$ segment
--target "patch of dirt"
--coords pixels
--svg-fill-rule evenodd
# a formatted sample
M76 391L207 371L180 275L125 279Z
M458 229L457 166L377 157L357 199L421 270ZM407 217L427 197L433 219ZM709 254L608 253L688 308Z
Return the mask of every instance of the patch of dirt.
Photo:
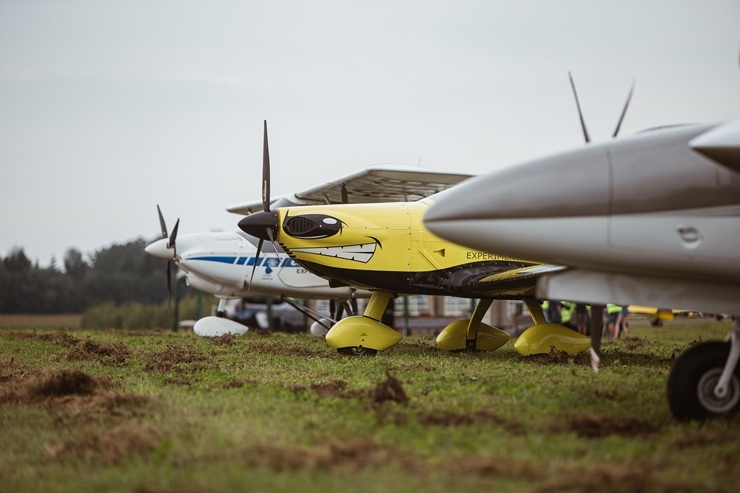
M165 349L141 355L145 363L145 370L167 373L177 369L178 372L195 372L199 370L206 370L213 369L217 366L207 360L211 359L204 353L188 347L167 343Z
M578 492L589 493L597 491L601 493L634 492L679 493L700 491L704 488L672 480L661 476L659 468L653 468L637 463L622 463L578 470L571 470L558 475L539 490L545 492Z
M387 372L386 376L386 380L378 383L373 391L370 392L370 396L375 403L382 403L390 401L399 403L404 405L408 403L409 399L399 379Z
M150 453L158 447L162 439L158 431L143 425L131 425L88 433L79 438L72 439L53 445L47 445L44 449L50 458L63 461L73 458L79 458L86 462L99 462L107 464L115 464L132 455Z
M278 447L259 445L241 452L240 456L250 467L259 467L280 472L309 468L324 470L329 470L341 467L348 467L358 470L370 468L375 469L380 469L393 465L408 470L422 470L424 460L414 455L401 452L391 447L379 445L371 441L362 440L345 443L334 443L322 446L308 448L304 447Z
M359 440L343 443L332 443L327 445L312 447L288 447L256 446L239 453L240 458L246 462L248 466L264 468L278 472L289 472L301 469L333 470L339 468L347 468L358 471L363 470L382 470L393 467L412 474L425 474L431 469L456 475L460 474L487 478L496 476L519 477L527 479L541 477L542 472L530 464L505 458L480 457L467 455L446 457L442 461L431 463L428 458L367 440Z
M134 489L135 493L199 493L209 491L208 489L192 484L185 484L172 487L164 487L149 485L141 485Z
M327 382L312 383L310 386L310 390L323 397L329 397L346 398L359 397L361 393L355 392L350 392L346 390L347 382L342 380L331 380Z
M340 353L327 351L325 348L319 349L308 348L304 346L296 345L284 345L286 343L254 340L249 342L249 350L252 352L261 352L273 355L287 356L299 358L313 357L314 358L337 358L341 357Z
M243 381L235 380L230 380L230 381L223 385L223 388L229 389L233 389L242 388L247 385L247 383Z
M123 394L110 391L111 383L109 378L95 378L79 370L63 370L52 372L33 372L11 377L0 389L0 404L37 405L47 410L57 421L63 423L71 420L94 421L108 421L116 419L143 416L146 408L152 401L151 397L135 394Z
M225 345L227 346L235 344L236 340L235 335L227 333L217 337L210 338L211 342L216 345Z
M409 399L405 392L401 383L397 378L387 372L385 380L377 383L375 387L362 390L354 389L347 389L347 382L342 380L337 380L333 379L325 382L312 383L309 388L313 392L323 397L336 398L353 398L368 399L374 404L382 404L389 401L407 404ZM295 392L300 392L306 389L303 387L294 386L288 388Z
M626 350L630 351L634 351L638 349L638 348L642 348L649 347L650 343L644 339L636 337L628 337L624 339L624 345Z
M474 425L497 426L507 424L504 420L493 414L485 411L481 411L470 413L457 413L441 411L433 411L428 413L419 415L418 418L421 423L428 426L435 426L452 427Z
M679 449L684 449L692 447L710 447L718 444L727 443L735 443L738 439L738 434L734 433L728 433L703 429L698 431L685 431L682 436L672 441L671 445Z
M91 395L101 386L108 385L110 381L98 380L80 370L62 370L54 372L39 372L13 377L0 390L0 403L32 403L39 402L49 399L73 395Z
M606 415L583 415L569 418L565 425L565 430L575 432L578 436L589 438L599 438L611 435L615 435L629 437L648 437L660 431L660 426L648 421L635 418Z
M503 457L496 458L471 456L457 456L449 460L445 460L445 470L452 474L460 474L470 476L485 477L483 478L502 476L517 478L535 479L543 476L542 470L526 462L519 461Z
M97 342L88 337L86 340L79 340L71 348L67 355L66 359L70 361L85 360L96 360L107 365L125 363L131 356L131 352L127 345L123 343L112 343L112 344Z
M71 335L65 331L60 331L53 333L37 333L35 330L30 332L13 332L9 334L11 339L24 340L33 339L50 342L68 347L73 346L81 340L76 337Z

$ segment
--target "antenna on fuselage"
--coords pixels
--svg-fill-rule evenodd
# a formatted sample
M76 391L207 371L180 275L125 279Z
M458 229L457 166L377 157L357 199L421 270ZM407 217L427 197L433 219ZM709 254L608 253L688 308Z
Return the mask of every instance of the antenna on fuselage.
M590 138L585 123L579 100L571 72L568 72L570 82L574 96L585 141L588 145ZM627 99L622 111L615 130L611 137L613 138L617 137L629 106L634 91L635 81L634 78L627 98Z
M579 100L577 93L572 76L570 70L568 73L578 112L579 117L584 137L586 143L590 143L590 138L587 130L582 112L580 105Z

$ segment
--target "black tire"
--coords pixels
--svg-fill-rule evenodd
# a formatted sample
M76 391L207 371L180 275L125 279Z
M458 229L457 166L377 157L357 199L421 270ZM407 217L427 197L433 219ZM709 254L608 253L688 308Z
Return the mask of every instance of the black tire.
M350 347L338 348L337 351L341 354L353 356L375 356L378 351L373 349L363 347Z
M737 366L728 386L727 397L720 399L714 395L713 390L719 379L730 351L730 343L715 341L711 341L694 346L683 353L675 362L668 378L667 391L668 402L673 415L679 420L702 420L722 416L730 416L740 411L740 365Z

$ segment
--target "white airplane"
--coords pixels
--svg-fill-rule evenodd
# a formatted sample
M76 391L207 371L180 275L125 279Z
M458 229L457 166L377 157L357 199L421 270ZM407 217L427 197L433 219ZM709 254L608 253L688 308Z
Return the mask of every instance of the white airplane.
M668 380L668 399L672 411L678 419L699 419L740 412L740 369L737 364L740 353L740 119L719 124L664 127L599 143L593 143L574 150L513 166L475 178L445 193L426 213L423 223L438 236L478 249L569 267L564 270L543 275L537 282L536 297L589 303L678 307L709 313L733 314L735 319L726 342L707 342L690 348L675 363Z
M224 314L227 300L259 295L267 295L284 299L300 310L308 309L294 302L289 298L314 299L327 299L336 301L336 310L329 319L317 313L303 312L316 320L311 327L312 334L319 336L325 334L334 322L341 317L343 310L351 311L350 306L356 297L368 297L370 293L354 290L346 286L331 287L328 281L309 272L300 266L275 245L269 245L258 256L256 244L258 240L241 232L214 232L177 235L179 220L169 237L161 212L158 208L163 238L155 241L144 248L148 254L166 261L174 261L185 277L188 286L219 298L218 314ZM245 326L221 316L208 316L197 320L193 329L196 334L206 336L217 336L225 334L241 334L247 331ZM168 292L170 280L170 270L168 262Z

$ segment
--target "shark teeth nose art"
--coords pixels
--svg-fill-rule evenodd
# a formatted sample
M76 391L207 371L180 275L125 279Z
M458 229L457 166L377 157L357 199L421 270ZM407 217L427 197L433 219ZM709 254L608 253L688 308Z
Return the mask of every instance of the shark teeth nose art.
M343 246L331 247L305 248L294 248L290 249L290 253L300 253L327 256L366 263L370 260L375 252L376 247L376 243L364 243L366 244L347 245Z

